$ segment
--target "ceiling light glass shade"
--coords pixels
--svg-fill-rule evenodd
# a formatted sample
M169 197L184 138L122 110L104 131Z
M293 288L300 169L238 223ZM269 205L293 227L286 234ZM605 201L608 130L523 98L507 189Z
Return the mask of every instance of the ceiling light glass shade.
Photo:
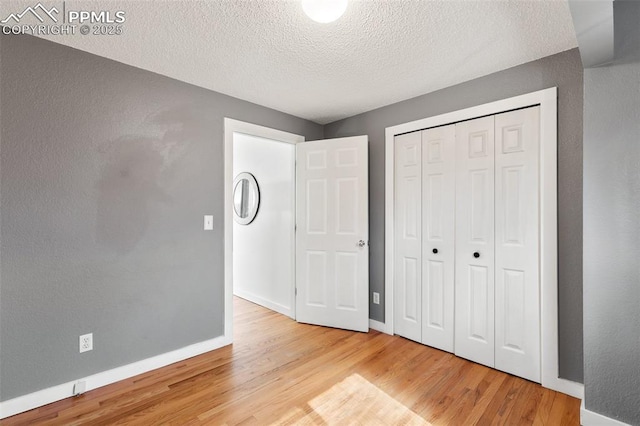
M305 13L313 20L320 23L328 23L337 20L345 11L349 0L301 0L302 6Z

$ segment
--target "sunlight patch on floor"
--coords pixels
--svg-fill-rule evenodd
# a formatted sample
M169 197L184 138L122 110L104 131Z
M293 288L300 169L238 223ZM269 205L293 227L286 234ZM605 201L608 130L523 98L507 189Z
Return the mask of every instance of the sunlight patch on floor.
M353 374L326 391L309 401L307 407L295 407L290 410L274 424L281 425L285 424L306 425L331 425L335 424L346 425L392 425L431 425L412 411L358 374Z

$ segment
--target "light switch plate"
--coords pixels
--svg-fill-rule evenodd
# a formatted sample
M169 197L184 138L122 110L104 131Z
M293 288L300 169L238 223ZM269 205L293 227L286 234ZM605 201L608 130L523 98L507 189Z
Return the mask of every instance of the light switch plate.
M380 294L377 292L373 292L373 303L375 304L379 304L380 302Z
M213 230L213 215L205 215L204 218L204 230Z

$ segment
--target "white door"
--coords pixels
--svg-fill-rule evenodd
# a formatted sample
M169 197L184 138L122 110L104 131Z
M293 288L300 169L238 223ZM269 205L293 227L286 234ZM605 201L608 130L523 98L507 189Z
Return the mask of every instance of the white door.
M394 333L407 338L420 342L422 335L421 327L422 279L421 236L422 232L421 197L421 132L417 131L412 133L396 136L394 142L395 148L395 232L394 281L395 285L394 294Z
M540 344L539 243L539 106L495 115L495 177L496 181L495 256L495 367L499 369L536 382L540 382Z
M494 116L456 123L457 154L456 159L456 234L455 321L455 354L473 361L492 367L494 366L494 175Z
M301 143L297 145L296 196L296 290L296 319L301 322L365 332L369 329L368 225L368 136L353 137Z
M456 135L455 124L422 131L422 343L450 352L454 351L454 299L455 223L454 217L455 207L455 175Z

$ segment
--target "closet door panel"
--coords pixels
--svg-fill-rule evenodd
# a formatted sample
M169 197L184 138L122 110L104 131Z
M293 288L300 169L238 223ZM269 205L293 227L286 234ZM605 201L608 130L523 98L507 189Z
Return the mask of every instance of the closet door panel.
M494 116L456 123L456 179L455 294L455 354L473 361L492 367L494 363L495 342L494 337L494 162Z
M421 192L421 164L422 160L421 131L395 137L395 221L394 298L394 332L399 335L419 342L421 338L422 310L421 302L422 298L422 262L421 237L422 233Z
M495 160L496 164L496 225L495 236L496 240L495 317L495 368L540 383L540 343L539 248L539 106L500 114L495 116L496 146Z
M453 353L454 341L454 301L455 197L455 124L422 131L422 339L422 343Z

